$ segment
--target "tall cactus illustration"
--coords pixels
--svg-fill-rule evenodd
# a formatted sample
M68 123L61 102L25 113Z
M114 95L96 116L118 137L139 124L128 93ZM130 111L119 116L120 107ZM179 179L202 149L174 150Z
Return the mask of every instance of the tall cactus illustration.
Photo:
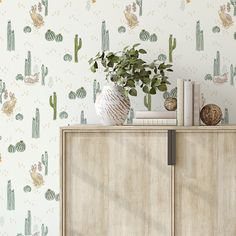
M142 16L143 4L142 0L136 0L136 3L139 7L139 16Z
M15 33L13 29L12 31L11 25L11 21L8 21L7 28L7 50L10 51L14 51L15 49Z
M42 64L41 69L41 78L42 76L41 85L43 85L44 87L45 83L45 78L48 74L48 67L44 66L44 64Z
M106 51L109 50L109 32L106 28L106 22L104 21L102 22L101 33L102 43L101 47L102 51Z
M93 86L93 99L95 104L96 100L97 94L101 92L100 83L95 80L94 79Z
M53 92L53 95L50 96L49 101L50 106L53 108L53 120L56 120L57 118L57 97L56 92Z
M42 223L41 230L41 236L46 236L48 233L48 227L43 224Z
M42 5L44 5L45 11L45 16L49 15L48 14L48 0L42 0Z
M2 99L4 92L5 94L6 88L5 81L4 83L1 79L0 82L0 104L2 104L2 100L4 99Z
M234 78L236 75L236 67L233 66L233 64L231 64L230 69L230 84L233 85L234 85Z
M144 103L145 107L149 110L147 111L151 111L151 94L146 94L144 97Z
M215 76L219 76L220 74L220 53L221 52L217 51L216 59L214 59L214 63L213 74Z
M7 186L7 210L15 210L15 193L13 189L11 187L11 180L9 180Z
M176 47L177 43L176 45L176 38L173 39L173 35L171 34L169 37L169 62L171 62L172 64L173 60L173 51Z
M229 124L229 113L228 108L225 108L224 115L224 124Z
M204 35L203 30L200 29L200 21L197 21L196 26L196 50L199 51L203 51L204 49Z
M87 124L87 118L86 120L85 116L83 109L81 112L80 119L80 123L83 124Z
M27 59L25 59L25 76L30 76L31 74L31 53L32 52L28 51Z
M133 122L134 116L134 112L133 108L131 108L127 119L127 124L132 124Z
M32 138L39 138L40 136L40 113L38 108L36 108L35 117L32 118Z
M46 150L44 154L42 154L41 159L42 164L44 165L45 171L44 170L45 175L48 175L48 154Z
M236 0L230 0L230 1L234 8L234 16L236 16Z
M76 34L74 40L74 60L77 64L78 62L78 51L81 49L82 45L82 39L77 37L79 36Z
M27 218L25 218L25 236L30 235L31 235L31 227L32 229L31 225L32 221L31 223L31 212L32 211L28 210Z

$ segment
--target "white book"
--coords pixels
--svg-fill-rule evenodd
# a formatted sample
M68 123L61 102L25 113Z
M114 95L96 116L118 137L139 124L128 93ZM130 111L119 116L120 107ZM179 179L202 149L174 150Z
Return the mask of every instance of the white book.
M160 125L161 127L161 125L165 126L163 125L168 125L169 127L169 125L173 126L171 125L176 125L177 121L176 119L133 119L133 125Z
M138 119L176 119L176 111L136 111L135 118Z
M193 124L193 82L189 80L188 81L184 81L184 126L192 126Z
M177 79L177 120L178 126L183 126L184 124L184 80L182 79Z
M201 98L200 95L201 97L200 90L200 84L196 83L194 83L194 87L193 94L194 92L193 99L193 114L194 126L199 126L200 124L200 105L201 101L200 103Z

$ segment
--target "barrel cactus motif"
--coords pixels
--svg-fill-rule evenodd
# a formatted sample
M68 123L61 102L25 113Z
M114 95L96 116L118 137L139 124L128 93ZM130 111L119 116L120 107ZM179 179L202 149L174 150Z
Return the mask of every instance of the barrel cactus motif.
M45 34L45 39L48 41L53 41L55 38L56 37L54 32L50 30L48 30Z
M118 28L118 32L121 33L125 33L126 32L126 28L123 26L121 26Z
M57 34L55 37L55 41L58 42L62 42L63 41L63 37L62 34Z
M157 35L155 33L150 36L150 41L152 42L156 42L157 40Z
M219 33L220 31L220 27L219 26L215 26L212 28L212 32L215 33Z
M68 113L64 111L62 111L62 113L61 111L59 115L60 119L67 119L68 117Z
M60 199L60 195L58 194L60 193L56 194L55 199L57 201L61 200Z
M147 31L143 29L140 33L139 37L140 39L140 40L144 41L148 41L150 37L150 33Z
M22 121L23 119L23 115L20 113L18 113L15 117L16 120Z
M54 191L50 189L48 189L45 194L46 201L47 199L49 201L54 200L56 195Z
M72 60L72 56L69 54L65 54L63 58L65 62L66 61L71 62Z
M17 80L22 80L23 82L24 78L22 74L17 74L16 79Z
M164 62L168 59L167 58L165 54L161 54L158 56L158 60Z
M17 152L24 152L26 148L26 147L25 143L21 140L22 141L17 142L15 147Z
M72 91L70 91L69 96L68 94L69 99L76 99L76 93Z
M32 31L30 26L25 26L23 30L25 34L26 33L30 33Z
M86 97L87 93L85 89L83 88L85 87L80 87L82 88L77 89L76 93L77 97L82 99Z
M26 185L23 189L24 193L25 191L26 193L31 192L31 187L28 185Z
M9 153L15 153L16 149L14 145L9 145L8 150Z

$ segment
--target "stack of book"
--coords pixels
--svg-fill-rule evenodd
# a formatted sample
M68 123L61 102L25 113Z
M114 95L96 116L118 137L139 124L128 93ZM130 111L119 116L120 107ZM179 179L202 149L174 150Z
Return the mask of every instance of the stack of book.
M199 126L200 124L200 110L201 106L200 89L200 84L194 82L190 80L177 79L177 125L180 126Z
M136 111L135 119L133 119L133 125L169 125L167 126L176 125L177 123L177 116L176 111Z

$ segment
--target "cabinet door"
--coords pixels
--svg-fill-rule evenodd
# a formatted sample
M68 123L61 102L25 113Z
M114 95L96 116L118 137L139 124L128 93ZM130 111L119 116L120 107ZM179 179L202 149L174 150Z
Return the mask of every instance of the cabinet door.
M65 134L65 143L63 171L63 236L171 236L171 167L167 165L167 132L138 132L131 131L111 132L99 132L83 133L73 132Z
M177 157L174 176L175 192L175 236L236 236L236 144L236 133L223 133L219 132L203 133L177 133Z

